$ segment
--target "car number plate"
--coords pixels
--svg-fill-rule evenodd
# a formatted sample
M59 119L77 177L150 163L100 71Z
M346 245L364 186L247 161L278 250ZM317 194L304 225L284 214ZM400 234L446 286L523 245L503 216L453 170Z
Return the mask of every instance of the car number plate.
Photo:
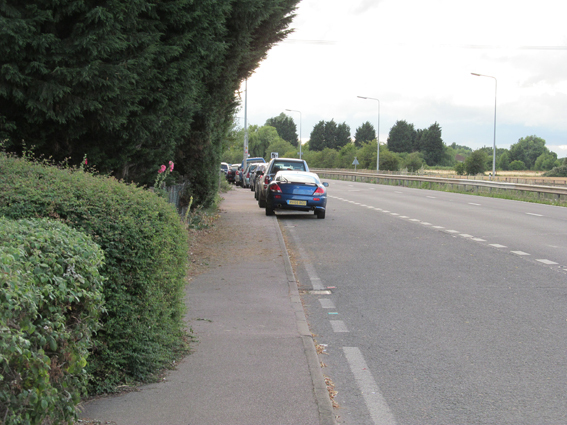
M307 201L293 200L289 200L288 203L290 205L296 205L303 206L307 205Z

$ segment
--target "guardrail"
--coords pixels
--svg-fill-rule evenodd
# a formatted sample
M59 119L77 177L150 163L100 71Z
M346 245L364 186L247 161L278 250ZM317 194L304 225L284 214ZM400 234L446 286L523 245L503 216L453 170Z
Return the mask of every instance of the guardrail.
M359 172L345 171L326 169L311 169L322 178L335 178L341 180L348 180L382 184L409 186L414 186L419 185L420 188L433 189L435 184L442 186L449 186L453 189L459 190L460 186L464 192L470 191L473 192L486 191L491 192L499 190L504 191L513 191L531 193L539 199L543 196L550 197L557 203L567 202L567 187L559 187L539 185L522 184L452 178L404 175L399 175Z

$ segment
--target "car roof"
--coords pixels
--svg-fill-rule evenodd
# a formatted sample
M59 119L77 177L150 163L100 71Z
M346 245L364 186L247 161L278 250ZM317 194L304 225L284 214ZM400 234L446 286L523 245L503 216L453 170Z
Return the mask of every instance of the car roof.
M319 177L316 173L304 171L282 170L283 171L278 171L275 176L276 180L279 177L293 178L293 176L302 177L312 178L318 180L316 181L320 181Z

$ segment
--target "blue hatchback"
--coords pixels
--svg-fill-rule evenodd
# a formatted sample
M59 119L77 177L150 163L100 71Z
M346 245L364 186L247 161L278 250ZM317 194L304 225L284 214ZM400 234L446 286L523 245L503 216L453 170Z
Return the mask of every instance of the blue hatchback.
M328 183L322 183L317 174L311 172L297 171L279 171L268 186L265 211L266 215L274 215L274 211L279 209L286 210L304 211L306 212L313 211L319 220L325 218L327 198L327 191Z

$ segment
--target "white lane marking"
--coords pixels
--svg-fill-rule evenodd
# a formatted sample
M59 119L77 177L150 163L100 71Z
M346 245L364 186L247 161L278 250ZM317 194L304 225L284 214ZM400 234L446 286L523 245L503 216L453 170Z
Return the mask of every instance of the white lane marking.
M334 309L335 307L334 303L329 299L319 299L320 305L321 303L322 308L327 309Z
M382 210L382 212L387 213L391 212L387 210Z
M506 248L506 246L498 244L488 244L491 246L497 248Z
M365 204L358 204L363 207L367 207L367 205Z
M344 332L349 332L347 327L343 320L330 320L330 323L335 333Z
M395 425L396 423L392 413L372 375L358 347L343 347L343 351L363 397L371 417L375 425Z
M436 197L432 196L425 196L428 198L432 199L436 199Z
M544 216L540 214L530 213L525 213L528 215L539 217L543 217Z
M447 233L460 233L459 231L455 230L446 230Z
M433 228L438 229L442 229L445 227L441 226L433 226Z
M393 216L397 216L400 214L394 213L389 213Z
M473 236L468 234L460 234L458 235L464 238L473 238Z
M419 222L421 220L417 219L409 219L409 221L415 222Z
M528 253L526 253L522 251L510 251L513 253L519 255L524 256L531 255Z
M431 224L432 223L424 222L419 223L426 226L430 226Z
M401 194L404 192L396 191L394 192L396 193Z
M559 264L550 260L544 259L537 259L536 261L549 265L556 265Z
M404 218L402 219L410 218L407 216L399 216L399 218Z
M475 203L467 203L470 205L477 206L481 206L481 204Z
M315 269L301 243L300 239L296 233L294 228L288 230L295 241L297 249L299 256L303 259L303 263L312 285L312 290L322 290L326 289L323 285L315 270Z
M479 242L486 242L486 240L479 238L472 238L472 240Z

